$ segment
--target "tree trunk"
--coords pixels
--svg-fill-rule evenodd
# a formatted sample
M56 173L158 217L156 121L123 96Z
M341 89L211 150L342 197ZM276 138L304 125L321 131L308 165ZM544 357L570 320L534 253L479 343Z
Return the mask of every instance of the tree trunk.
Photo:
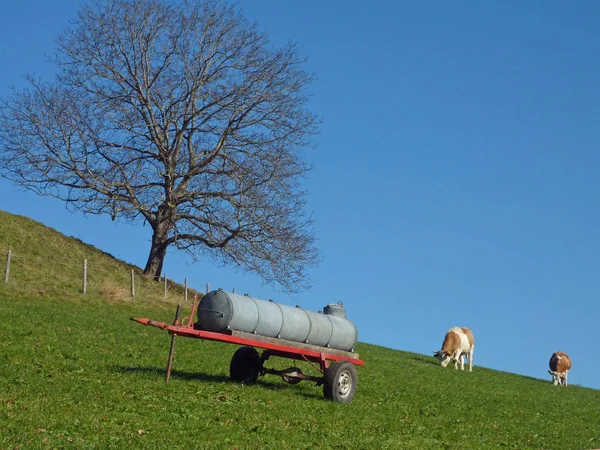
M169 221L163 221L162 223L158 223L153 231L152 242L150 251L144 271L144 275L151 277L156 281L158 281L161 275L164 261L169 243Z

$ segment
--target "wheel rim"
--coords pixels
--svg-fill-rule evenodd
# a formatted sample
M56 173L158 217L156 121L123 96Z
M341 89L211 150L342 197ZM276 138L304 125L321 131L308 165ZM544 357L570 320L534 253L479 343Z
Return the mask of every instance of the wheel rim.
M350 393L352 389L352 376L347 372L342 372L338 379L337 385L339 396L343 398L347 397Z

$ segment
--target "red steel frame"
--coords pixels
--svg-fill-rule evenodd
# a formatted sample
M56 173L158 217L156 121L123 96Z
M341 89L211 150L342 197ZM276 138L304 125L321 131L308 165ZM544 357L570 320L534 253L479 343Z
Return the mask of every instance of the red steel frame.
M179 322L179 317L180 307L178 307L177 314L174 323L171 325L167 323L155 321L147 318L132 318L132 320L144 325L157 327L168 331L173 337L171 353L169 356L169 364L167 376L167 382L168 382L175 336L189 337L261 348L269 351L272 356L276 356L290 358L294 358L300 356L308 361L320 364L322 372L329 367L329 361L347 361L355 365L364 366L364 361L350 356L341 355L288 345L262 341L239 336L235 336L231 334L212 332L203 330L195 329L193 323L193 318L197 304L198 298L198 294L196 294L190 315Z

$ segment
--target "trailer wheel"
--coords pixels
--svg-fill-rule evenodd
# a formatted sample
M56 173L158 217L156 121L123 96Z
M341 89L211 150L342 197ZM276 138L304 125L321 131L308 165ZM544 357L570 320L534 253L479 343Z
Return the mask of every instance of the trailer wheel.
M357 373L354 365L346 361L341 362L334 362L330 364L329 368L325 370L323 392L326 399L342 403L350 403L355 395L357 384Z
M230 365L230 375L233 381L248 383L253 383L257 380L261 366L261 359L256 349L252 347L247 346L245 347L241 347L237 349L232 358Z

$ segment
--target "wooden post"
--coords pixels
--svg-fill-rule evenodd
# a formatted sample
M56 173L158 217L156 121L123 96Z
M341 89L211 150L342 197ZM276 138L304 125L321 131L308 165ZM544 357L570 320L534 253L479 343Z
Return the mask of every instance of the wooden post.
M164 278L164 296L166 299L167 295L167 274L165 271Z
M135 282L134 271L132 268L131 273L131 293L132 297L135 297Z
M5 277L4 282L7 283L8 283L10 270L11 256L11 250L9 249L7 257L6 269L5 273Z
M86 294L87 290L87 259L84 259L83 268L83 290L82 288L83 294Z
M188 280L189 279L185 278L185 299L186 303L188 299Z
M206 286L206 292L208 295L208 293L210 289L209 283L207 283Z
M167 371L165 381L167 383L169 383L172 366L175 344L176 334L173 333L171 342L169 355L168 360ZM178 325L179 318L181 310L181 305L178 305L177 307L175 319L172 325Z

